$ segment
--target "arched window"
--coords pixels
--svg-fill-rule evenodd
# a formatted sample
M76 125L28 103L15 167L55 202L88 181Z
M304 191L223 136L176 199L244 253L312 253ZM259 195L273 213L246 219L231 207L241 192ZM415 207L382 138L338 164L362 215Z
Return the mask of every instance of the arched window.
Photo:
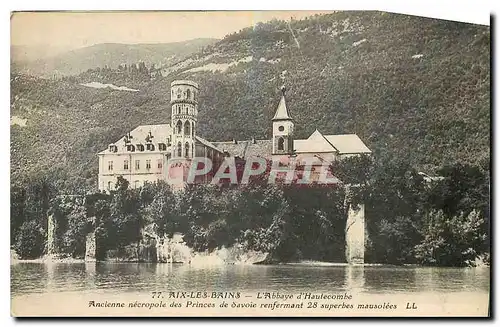
M190 89L187 89L186 93L187 97L187 99L190 99L191 97L191 93Z
M186 121L184 127L184 133L185 135L189 135L191 134L190 129L190 122L188 121Z
M178 157L182 157L182 146L181 142L178 142L177 147L177 155Z
M107 185L108 190L111 190L112 188L112 182L110 181L108 181L108 187Z
M181 114L181 108L180 104L177 108L177 113L180 114Z
M185 145L185 157L189 157L190 151L190 147L188 142L186 142Z
M179 120L176 125L177 133L177 134L181 134L182 132L182 124L181 120Z
M284 139L280 137L278 140L278 150L284 150Z
M191 130L192 136L194 139L194 134L195 126L194 122L192 122L192 129Z

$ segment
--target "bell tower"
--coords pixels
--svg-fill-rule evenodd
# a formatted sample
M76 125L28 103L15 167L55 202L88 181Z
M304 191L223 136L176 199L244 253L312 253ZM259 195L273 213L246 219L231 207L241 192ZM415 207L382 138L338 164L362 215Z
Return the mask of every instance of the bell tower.
M172 135L171 139L172 143L172 149L171 158L183 158L192 159L195 155L195 140L198 109L198 84L192 81L184 80L176 80L171 83L171 119Z
M282 94L276 113L272 120L273 126L273 154L293 154L293 132L294 126L292 118L289 116L285 101L285 97L286 89L283 85L281 89Z

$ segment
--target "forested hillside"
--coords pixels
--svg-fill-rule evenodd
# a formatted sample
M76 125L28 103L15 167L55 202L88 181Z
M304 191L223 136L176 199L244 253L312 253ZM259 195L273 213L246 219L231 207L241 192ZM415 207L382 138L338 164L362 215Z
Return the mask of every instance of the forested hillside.
M99 44L60 53L50 56L46 56L44 51L41 47L33 48L17 46L11 47L11 62L13 69L17 72L46 77L74 75L85 71L90 68L105 67L114 67L125 64L127 65L141 61L145 63L148 67L152 65L165 65L175 63L198 51L204 47L214 43L217 39L195 39L190 41L159 44L123 44L113 43Z
M271 120L279 100L279 88L284 80L287 86L287 105L295 122L296 137L307 137L317 128L325 134L357 133L378 158L389 157L403 158L426 171L458 161L488 168L490 151L490 27L378 12L341 12L288 23L275 21L234 33L184 60L145 72L116 65L87 71L77 76L51 80L13 74L11 80L11 156L13 183L29 176L48 176L69 192L95 188L97 180L97 158L95 154L137 125L168 122L170 117L169 98L169 83L175 79L192 79L200 84L199 124L197 133L210 140L225 140L251 138L270 138ZM91 88L80 85L89 82L111 83L140 91L136 92Z

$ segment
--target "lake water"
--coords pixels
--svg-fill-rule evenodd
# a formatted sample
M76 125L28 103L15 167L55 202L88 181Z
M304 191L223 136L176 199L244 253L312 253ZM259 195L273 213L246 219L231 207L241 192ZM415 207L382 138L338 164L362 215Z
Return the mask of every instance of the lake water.
M24 306L29 306L30 300L45 304L49 299L63 301L66 293L69 301L84 297L116 298L128 295L143 298L150 297L152 292L193 291L219 292L230 291L256 295L259 292L280 292L284 294L297 294L304 292L339 294L343 292L354 293L361 299L397 300L406 303L406 299L430 302L433 296L437 301L445 295L452 301L459 300L462 306L472 301L482 301L487 304L490 285L490 268L442 268L375 266L308 266L286 265L267 266L255 265L230 265L203 267L177 264L119 263L19 263L11 266L11 291L13 301L22 301Z

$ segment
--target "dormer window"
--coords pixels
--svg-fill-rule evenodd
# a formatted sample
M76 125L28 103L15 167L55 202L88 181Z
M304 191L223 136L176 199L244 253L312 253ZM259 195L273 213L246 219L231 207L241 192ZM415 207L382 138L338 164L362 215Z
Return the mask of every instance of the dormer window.
M154 151L155 149L155 148L154 144L150 143L149 143L147 144L146 145L146 149L149 151Z
M135 146L131 144L129 145L127 145L127 151L131 152L135 152Z
M146 137L145 140L148 144L149 143L153 141L152 140L154 137L151 132L151 130Z
M129 132L126 136L125 134L124 140L125 144L129 144L130 143L132 138L133 138L131 134Z
M158 145L159 151L166 151L166 147L167 147L165 143L159 143Z
M137 150L143 152L144 150L144 145L142 144L137 144Z
M110 145L109 146L109 150L110 152L114 152L114 153L118 151L116 150L118 150L116 145L112 144Z

